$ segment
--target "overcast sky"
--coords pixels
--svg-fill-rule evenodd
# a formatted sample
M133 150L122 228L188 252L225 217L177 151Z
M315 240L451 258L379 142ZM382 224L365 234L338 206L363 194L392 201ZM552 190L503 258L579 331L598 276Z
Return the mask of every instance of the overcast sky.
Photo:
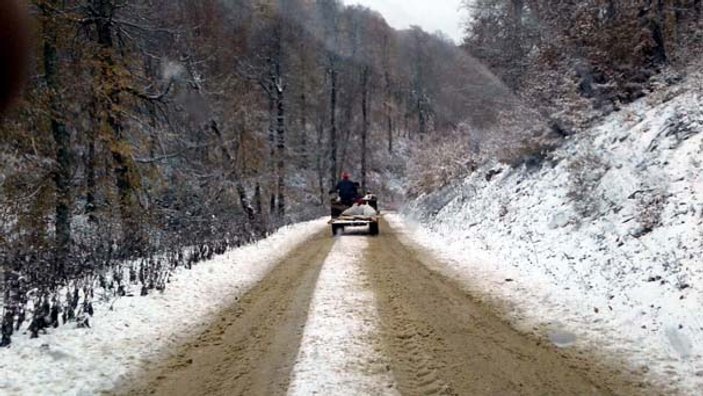
M361 4L382 13L389 25L397 29L404 29L412 25L417 25L431 33L441 30L458 44L462 41L462 29L461 24L465 14L460 9L461 0L342 0L347 4Z

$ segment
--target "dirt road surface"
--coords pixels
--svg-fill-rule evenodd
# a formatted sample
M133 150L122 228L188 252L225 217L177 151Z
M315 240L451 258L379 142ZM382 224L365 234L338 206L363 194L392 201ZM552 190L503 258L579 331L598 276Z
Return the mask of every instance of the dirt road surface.
M306 320L309 303L323 262L334 242L326 233L314 236L311 240L295 250L259 284L220 316L207 330L192 341L183 346L177 356L158 365L147 372L143 383L138 381L139 386L116 392L137 395L274 395L286 393L289 377Z
M657 394L661 392L643 387L639 379L625 376L619 368L581 353L565 352L511 328L494 308L478 302L459 284L433 270L433 258L404 244L384 222L380 236L346 235L335 238L320 233L293 251L257 286L218 317L207 330L182 347L176 356L153 366L129 385L116 390L117 394L144 395L282 395L287 393L318 276L326 257L339 238L369 238L362 265L367 280L366 284L376 297L376 308L381 322L377 337L395 383L392 389L380 389L378 394L429 395L562 395Z

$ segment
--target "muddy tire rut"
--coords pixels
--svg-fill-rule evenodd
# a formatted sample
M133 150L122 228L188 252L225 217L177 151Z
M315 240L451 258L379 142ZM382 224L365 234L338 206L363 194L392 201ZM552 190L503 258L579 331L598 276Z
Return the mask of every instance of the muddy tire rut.
M334 242L326 233L320 233L290 253L288 257L268 274L266 278L220 315L212 325L194 340L182 346L176 356L151 368L136 384L117 390L116 394L144 395L284 395L287 391L291 369L294 363L306 321L308 310L320 269Z
M399 390L403 395L574 395L641 394L638 382L612 375L600 365L592 365L586 361L575 361L559 351L513 329L495 311L474 299L457 283L430 269L427 262L431 258L403 244L385 223L382 235L372 240L367 252L366 267L378 301L384 343Z

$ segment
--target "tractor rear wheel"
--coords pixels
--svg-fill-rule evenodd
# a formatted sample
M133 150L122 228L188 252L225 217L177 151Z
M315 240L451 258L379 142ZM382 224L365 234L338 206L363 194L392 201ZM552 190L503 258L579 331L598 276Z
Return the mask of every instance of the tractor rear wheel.
M379 230L379 226L378 222L374 222L369 224L369 234L373 236L375 236L379 235L380 231Z
M335 236L339 235L339 234L343 233L344 227L344 226L336 224L332 224L331 229L332 227L332 235Z

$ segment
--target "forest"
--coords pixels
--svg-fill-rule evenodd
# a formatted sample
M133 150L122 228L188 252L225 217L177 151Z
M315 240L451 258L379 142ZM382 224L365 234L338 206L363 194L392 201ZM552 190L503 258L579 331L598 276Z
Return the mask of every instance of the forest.
M559 0L464 0L464 6L469 9L472 19L467 26L464 48L488 67L514 92L518 92L521 98L540 108L543 115L549 117L565 132L587 125L595 113L603 115L618 109L620 105L642 97L656 88L657 84L671 84L684 73L686 68L698 60L703 40L701 25L703 8L701 0L644 0L628 1L606 0L567 1Z
M601 117L663 85L676 83L703 48L701 0L465 0L470 16L462 45L415 27L401 32L390 27L380 14L361 6L347 6L336 0L32 0L33 62L24 95L0 123L0 263L3 300L2 345L9 345L13 331L27 322L34 336L47 327L73 321L88 326L94 299L125 295L130 284L139 285L142 296L166 288L174 267L189 266L234 247L260 239L280 226L326 214L328 193L344 170L350 172L363 186L392 202L436 190L490 159L516 165L539 161L563 141Z

